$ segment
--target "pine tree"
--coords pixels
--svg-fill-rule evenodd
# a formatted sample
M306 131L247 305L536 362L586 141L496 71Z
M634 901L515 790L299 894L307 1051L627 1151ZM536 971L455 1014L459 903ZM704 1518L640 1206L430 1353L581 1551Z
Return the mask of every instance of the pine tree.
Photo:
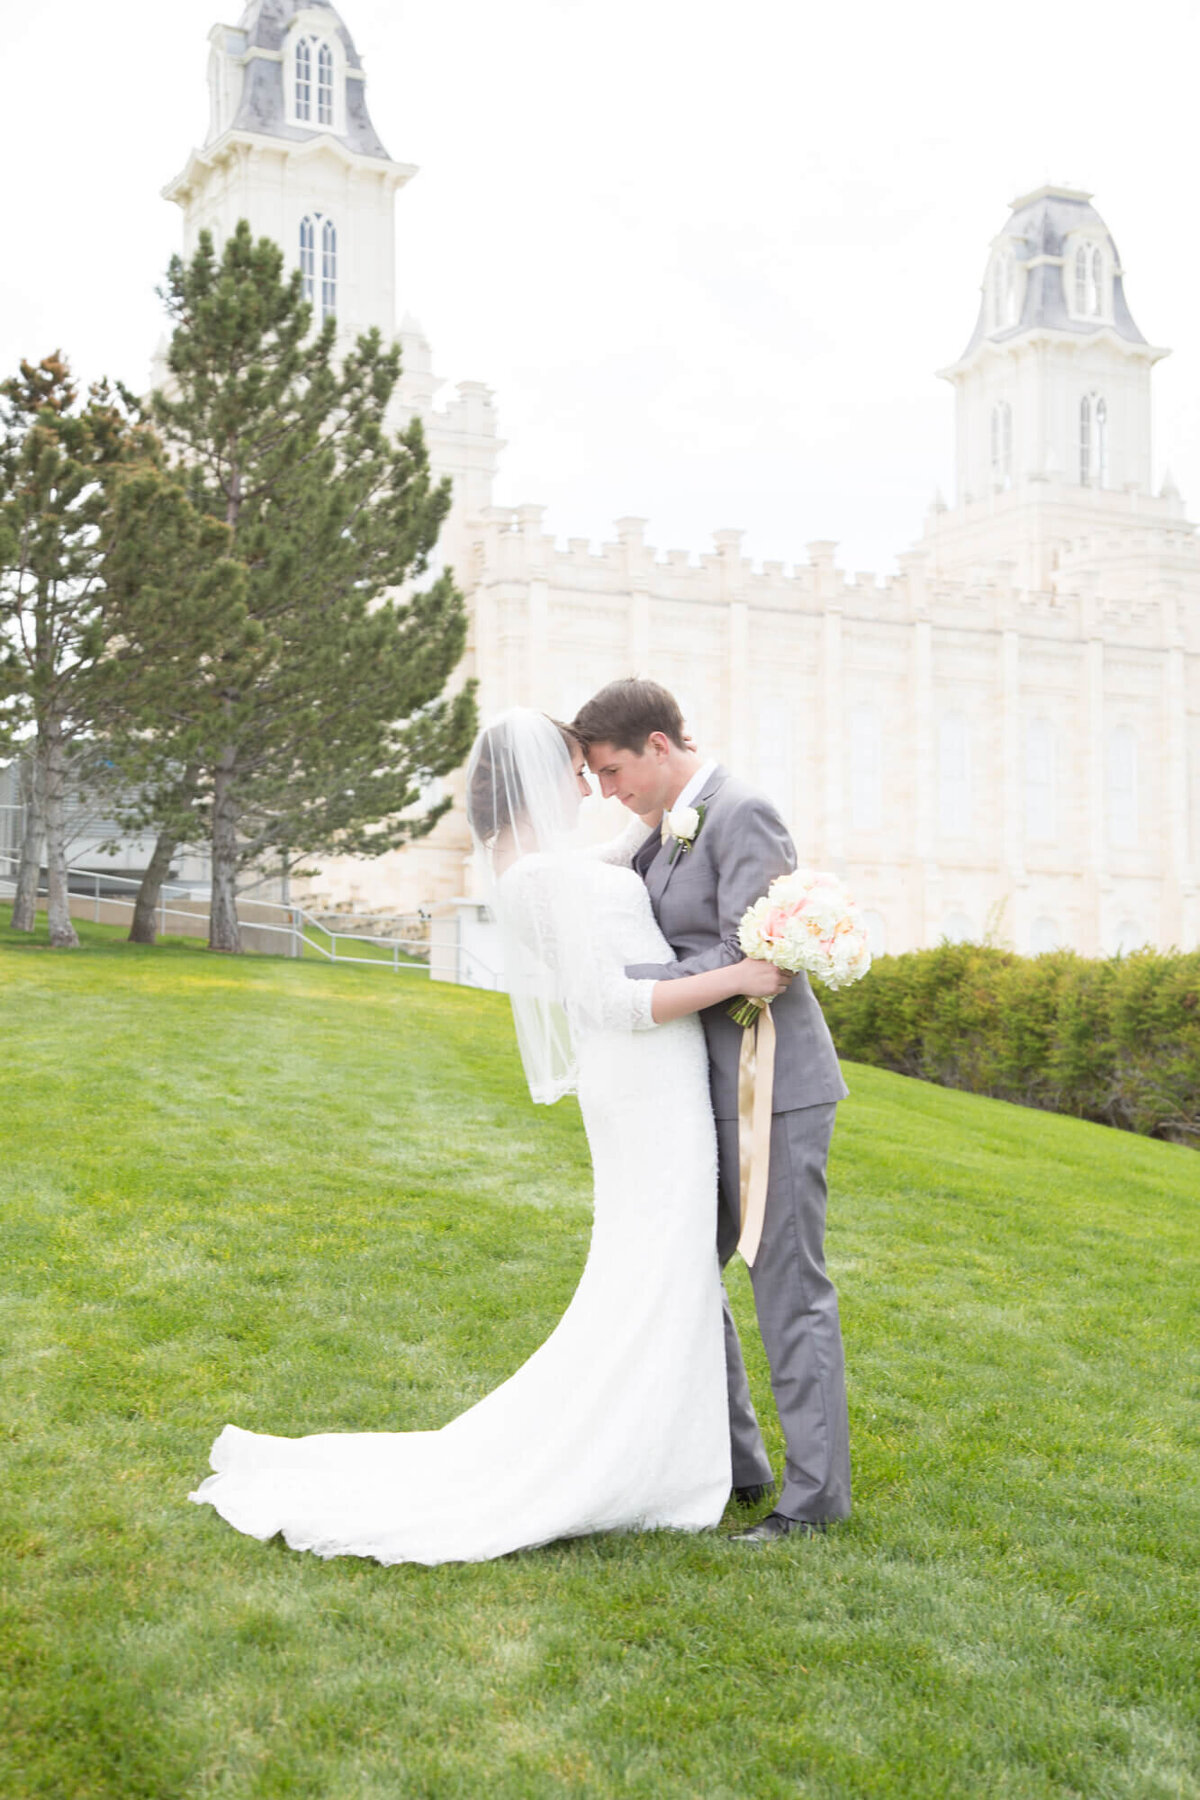
M115 486L106 527L104 578L105 649L91 673L92 713L100 723L104 760L120 773L120 787L110 808L126 831L156 833L155 847L136 894L130 941L155 942L157 906L177 848L207 835L201 806L203 762L211 731L212 697L198 673L218 654L230 662L245 652L260 636L246 608L246 570L232 555L231 528L192 506L179 475L144 464Z
M71 755L91 726L88 677L103 648L103 527L115 469L147 454L147 440L126 396L101 383L92 387L83 406L60 351L34 365L23 360L19 375L0 384L0 630L4 643L4 686L10 713L33 734L34 767L13 922L17 929L32 930L41 834L45 834L50 942L54 947L73 948L79 943L69 913L65 813Z
M131 657L157 670L145 681L160 767L199 771L187 820L205 819L212 849L211 948L239 949L236 901L238 870L286 867L322 853L376 854L428 832L449 803L416 812L423 787L462 762L476 721L472 687L445 692L466 644L465 607L448 571L420 590L450 502L448 482L434 483L419 421L393 434L386 415L400 373L399 352L370 332L336 365L334 322L315 330L299 273L286 278L280 248L241 222L218 258L207 233L190 264L172 260L164 293L174 330L168 355L169 388L152 396L151 412L173 460L175 484L196 517L218 522L228 535L204 554L219 576L207 585L198 565L173 598L168 583L152 596L137 572L154 535L153 508L175 504L161 487L141 515L131 488L124 523L114 534L113 625Z

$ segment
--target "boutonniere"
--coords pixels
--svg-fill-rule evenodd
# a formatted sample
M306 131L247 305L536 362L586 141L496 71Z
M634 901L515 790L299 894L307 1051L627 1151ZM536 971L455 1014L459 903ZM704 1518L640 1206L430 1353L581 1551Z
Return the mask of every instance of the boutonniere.
M678 807L664 815L662 826L664 841L668 836L674 840L674 845L668 865L672 867L676 859L681 853L686 854L690 851L703 825L706 809L703 804L696 808L689 806Z

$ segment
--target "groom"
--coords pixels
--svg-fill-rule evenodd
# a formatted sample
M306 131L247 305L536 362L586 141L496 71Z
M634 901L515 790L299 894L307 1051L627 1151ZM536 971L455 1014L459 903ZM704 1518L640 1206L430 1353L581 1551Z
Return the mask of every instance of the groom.
M759 1543L819 1530L850 1511L850 1478L843 1354L836 1293L824 1267L826 1164L838 1101L847 1095L827 1026L805 976L799 974L771 1006L777 1033L769 1182L763 1233L750 1277L787 1451L784 1478L775 1511L737 1538ZM745 909L765 894L773 878L796 867L795 847L772 804L689 747L679 706L667 690L648 680L612 682L584 705L573 725L603 792L645 817L690 807L700 820L689 841L654 832L635 857L661 929L679 959L670 966L631 965L630 978L669 979L701 973L742 959L736 931ZM718 1247L722 1266L731 1258L740 1234L738 1075L742 1030L720 1005L701 1014L707 1039L719 1159ZM733 1485L740 1500L752 1501L771 1491L772 1474L749 1393L741 1348L726 1296L724 1308Z

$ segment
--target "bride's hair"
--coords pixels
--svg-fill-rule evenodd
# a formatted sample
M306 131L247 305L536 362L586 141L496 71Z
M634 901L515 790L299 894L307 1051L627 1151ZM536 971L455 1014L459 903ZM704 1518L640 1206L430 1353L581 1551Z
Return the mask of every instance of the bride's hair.
M571 773L583 747L572 729L533 709L513 708L478 733L466 770L467 807L476 849L476 892L495 917L499 933L499 965L510 997L517 1039L533 1099L548 1104L576 1087L576 1034L603 1019L603 983L594 943L596 893L585 880L592 863L571 855L581 795ZM570 1017L565 1003L568 983L571 996Z
M526 790L527 773L523 778L515 751L516 716L509 715L479 733L470 758L467 782L467 817L472 833L481 844L492 844L505 830L519 833L519 823L529 815L532 797ZM558 734L568 764L584 744L573 728L545 714L524 715L523 720L533 717L545 720Z

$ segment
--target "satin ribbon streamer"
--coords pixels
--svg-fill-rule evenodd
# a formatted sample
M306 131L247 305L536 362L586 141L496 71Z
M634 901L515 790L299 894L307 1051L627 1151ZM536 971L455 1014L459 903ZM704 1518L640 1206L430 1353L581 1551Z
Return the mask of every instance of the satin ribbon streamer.
M738 1075L740 1198L740 1235L737 1248L748 1265L753 1267L763 1231L769 1170L776 1034L769 1003L763 1005L754 1024L744 1029Z

